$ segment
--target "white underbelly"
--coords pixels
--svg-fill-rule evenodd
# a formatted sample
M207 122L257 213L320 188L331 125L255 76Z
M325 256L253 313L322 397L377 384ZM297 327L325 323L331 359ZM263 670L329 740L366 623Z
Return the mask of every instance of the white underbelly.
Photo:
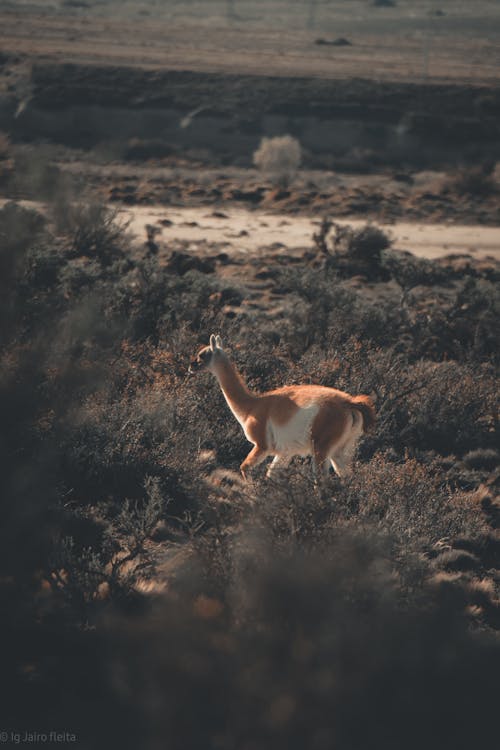
M299 409L286 424L277 424L270 419L267 425L267 438L268 448L270 452L281 455L305 455L311 453L312 447L311 431L313 422L319 410L319 406L314 404L308 407Z

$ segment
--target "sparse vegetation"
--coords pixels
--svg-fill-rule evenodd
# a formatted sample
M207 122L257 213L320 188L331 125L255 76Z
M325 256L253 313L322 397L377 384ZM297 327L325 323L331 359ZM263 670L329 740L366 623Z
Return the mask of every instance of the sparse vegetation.
M8 137L6 133L0 131L0 160L3 160L7 158L9 152L10 142Z
M499 266L492 257L500 204L500 94L491 53L498 38L500 6L492 0L436 10L412 0L285 0L81 0L6 2L1 9L0 96L0 623L2 704L0 733L69 731L76 739L64 744L91 750L447 750L497 747L500 650ZM378 424L360 440L352 475L315 483L308 458L296 458L266 481L264 463L244 483L237 469L250 446L211 376L188 374L188 363L212 333L219 334L250 388L261 392L285 384L317 383L372 397ZM430 234L451 256L432 260L411 255L428 234L401 225L415 222L437 225ZM132 206L134 242L123 218ZM313 238L303 228L321 216Z
M56 206L58 213L56 217L59 229L66 232L70 238L70 252L77 257L84 256L96 259L106 266L118 258L123 256L123 248L126 241L126 231L128 224L119 218L118 209L111 209L104 205L97 203L77 203L61 206Z
M349 225L340 225L326 218L322 222L319 232L313 235L313 240L320 254L324 257L326 265L334 265L338 271L350 274L357 272L367 274L370 278L374 277L387 276L383 263L382 252L390 247L391 243L390 237L375 225L367 224L356 230ZM334 233L330 238L330 233L333 227Z
M448 181L447 185L449 189L461 195L473 196L478 198L489 196L498 192L499 185L495 177L495 162L488 162L478 166L468 167L464 167L458 170Z
M278 264L269 278L287 306L274 322L256 308L252 327L242 317L225 317L224 304L240 305L249 293L245 281L230 284L219 277L214 259L197 270L175 249L166 263L152 253L133 253L115 214L81 206L59 223L57 238L41 215L10 203L0 211L3 361L1 395L5 447L2 456L4 499L2 522L1 634L10 651L2 672L10 687L6 709L15 720L20 705L40 726L66 718L89 744L95 743L87 706L121 745L153 747L159 736L172 747L239 746L252 737L259 747L304 747L311 730L318 733L318 746L366 747L382 747L420 746L431 730L440 743L486 741L492 728L499 650L489 635L500 627L498 504L496 497L498 388L493 361L497 332L491 281L481 276L455 280L446 302L434 302L442 275L434 265L403 270L406 255L395 256L388 238L373 226L343 230L325 223L315 239L326 264L312 252L291 268ZM190 356L213 329L226 335L251 386L263 390L283 383L313 381L375 396L378 428L363 440L353 477L315 490L306 464L297 459L284 476L242 484L235 471L245 452L245 441L212 380L186 378ZM399 284L402 298L371 299L348 284L361 268L372 284ZM396 718L381 721L386 705L397 706ZM419 715L418 729L408 739L406 727ZM61 700L53 700L60 683L69 686ZM200 718L194 724L184 713L187 704ZM378 719L359 726L358 713ZM448 722L458 709L463 721ZM81 680L92 674L92 690Z
M280 186L286 187L294 177L300 165L301 159L301 149L300 144L297 139L289 135L270 138L264 137L261 142L259 147L255 152L253 156L253 160L256 167L267 175Z

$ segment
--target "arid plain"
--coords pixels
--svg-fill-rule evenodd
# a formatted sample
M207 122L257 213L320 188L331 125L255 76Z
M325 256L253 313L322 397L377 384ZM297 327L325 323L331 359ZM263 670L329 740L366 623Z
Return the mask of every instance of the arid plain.
M496 746L500 657L500 521L498 427L500 207L500 8L497 2L381 0L217 0L0 2L0 404L1 410L0 633L4 712L0 741L15 745L26 732L43 742L62 729L68 745L89 748L256 750L438 750ZM188 369L214 333L253 393L315 383L373 399L378 421L360 440L351 474L316 480L308 458L296 457L268 480L261 465L243 479L238 468L251 448L212 374Z

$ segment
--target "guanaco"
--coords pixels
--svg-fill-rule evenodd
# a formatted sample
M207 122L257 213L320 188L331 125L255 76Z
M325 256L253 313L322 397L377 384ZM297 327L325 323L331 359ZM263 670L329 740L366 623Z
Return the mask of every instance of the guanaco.
M248 441L254 446L239 468L245 480L248 470L269 457L274 457L266 473L269 478L278 465L286 465L294 455L312 455L314 471L321 470L327 476L331 464L338 475L342 476L349 472L357 442L363 433L370 429L375 423L375 410L371 397L364 395L352 396L347 393L333 388L316 385L290 385L260 394L250 392L242 377L223 349L221 337L211 334L209 345L201 349L188 368L190 373L207 370L215 376L218 381L228 406L241 426Z

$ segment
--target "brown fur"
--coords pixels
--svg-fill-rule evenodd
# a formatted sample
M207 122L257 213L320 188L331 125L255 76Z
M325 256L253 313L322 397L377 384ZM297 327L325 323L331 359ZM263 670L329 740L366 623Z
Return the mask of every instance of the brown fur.
M376 415L374 403L370 397L366 395L358 395L360 396L350 397L352 406L360 411L363 417L363 430L365 433L373 429L376 423Z
M314 453L317 464L321 465L329 454L331 449L334 445L338 444L343 434L350 419L350 412L347 406L347 402L340 399L335 396L324 401L313 423L312 427L311 436L314 447Z
M204 347L192 363L191 372L208 367L217 378L228 404L243 428L248 439L254 446L240 467L244 476L247 469L258 464L270 455L286 457L286 442L282 447L275 444L267 445L269 419L276 426L285 428L299 410L315 404L319 409L310 426L310 432L303 432L304 437L310 434L310 445L316 464L320 466L335 452L341 462L343 449L351 454L354 443L349 444L349 429L354 424L353 409L361 413L363 421L363 432L369 430L375 424L375 411L373 403L369 396L353 396L337 389L316 385L303 385L285 386L260 395L250 392L240 374L221 349L220 337L211 336L210 347Z

